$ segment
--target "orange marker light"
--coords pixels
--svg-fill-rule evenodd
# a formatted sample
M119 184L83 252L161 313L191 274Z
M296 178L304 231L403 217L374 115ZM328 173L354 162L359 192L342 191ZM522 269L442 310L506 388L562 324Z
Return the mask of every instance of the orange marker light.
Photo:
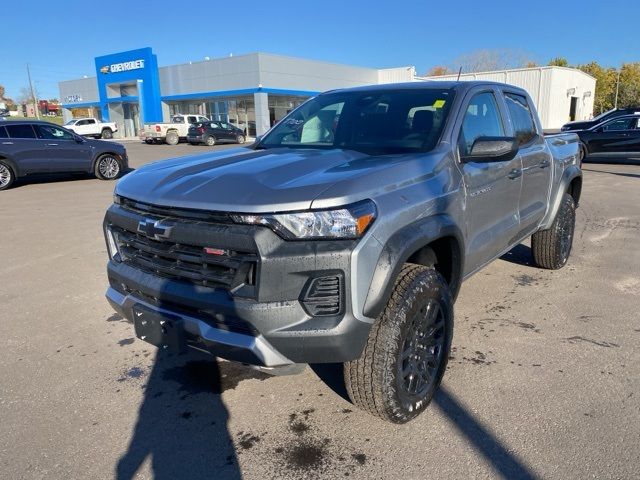
M374 214L370 213L357 218L357 234L360 235L365 231L370 224L374 218Z

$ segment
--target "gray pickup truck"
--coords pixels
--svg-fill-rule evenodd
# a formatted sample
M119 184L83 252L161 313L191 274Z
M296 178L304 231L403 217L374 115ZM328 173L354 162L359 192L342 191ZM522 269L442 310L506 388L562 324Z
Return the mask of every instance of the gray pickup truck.
M343 363L346 388L355 405L391 422L405 423L426 409L445 371L453 334L453 304L463 281L531 235L533 258L541 268L559 269L568 261L582 183L578 140L574 133L545 137L528 93L510 85L481 82L418 82L329 91L305 102L251 146L148 164L118 181L114 203L105 214L104 229L109 253L107 298L116 311L133 322L137 337L163 348L181 352L189 347L276 373L296 370L300 364Z

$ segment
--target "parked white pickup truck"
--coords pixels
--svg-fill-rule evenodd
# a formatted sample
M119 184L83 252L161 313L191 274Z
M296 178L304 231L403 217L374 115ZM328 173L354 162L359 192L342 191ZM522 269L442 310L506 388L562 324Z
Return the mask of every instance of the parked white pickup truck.
M146 124L140 135L142 140L148 144L155 143L166 143L170 145L174 145L178 144L180 140L186 141L188 130L191 124L211 121L206 117L201 115L191 114L179 114L171 117L171 123L165 123Z
M113 134L119 130L115 122L101 122L94 118L77 118L69 121L64 125L67 129L71 130L75 133L82 136L90 136L96 138L110 139L113 138Z

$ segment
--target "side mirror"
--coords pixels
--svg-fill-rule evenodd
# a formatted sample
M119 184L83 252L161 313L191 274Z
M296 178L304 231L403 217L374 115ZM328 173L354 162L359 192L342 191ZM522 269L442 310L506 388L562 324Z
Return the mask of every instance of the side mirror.
M74 134L74 138L77 143L83 143L87 140L81 136L77 134Z
M512 159L517 155L519 147L518 141L513 137L479 137L474 142L469 154L462 157L463 161L467 162L471 161L476 162L493 162L508 161Z

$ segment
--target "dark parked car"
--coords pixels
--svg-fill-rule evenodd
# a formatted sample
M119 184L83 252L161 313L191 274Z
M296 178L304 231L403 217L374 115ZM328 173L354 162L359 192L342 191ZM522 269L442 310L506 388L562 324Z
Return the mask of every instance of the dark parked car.
M590 156L636 156L640 155L640 114L613 118L587 130L582 130L574 132L580 137L583 152L583 157Z
M101 180L113 180L119 177L122 171L128 169L128 160L125 147L118 143L99 140L88 140L60 126L40 121L0 121L0 191L10 187L16 178L35 173L56 173L79 172L93 173Z
M622 109L614 109L604 112L590 120L586 121L580 121L570 122L561 127L562 132L570 131L585 130L593 127L611 119L621 116L631 114L640 113L640 107L630 107Z
M207 145L212 146L218 143L234 143L243 144L245 141L245 132L241 129L229 123L221 121L212 121L193 124L188 131L187 139L190 144L194 145L203 143Z

